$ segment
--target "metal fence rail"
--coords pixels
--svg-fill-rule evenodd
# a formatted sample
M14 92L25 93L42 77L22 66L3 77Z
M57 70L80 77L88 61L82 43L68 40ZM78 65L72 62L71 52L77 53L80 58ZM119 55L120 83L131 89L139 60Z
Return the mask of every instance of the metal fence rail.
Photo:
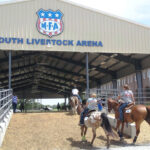
M97 98L103 99L102 100L104 104L106 108L107 106L107 102L108 98L111 98L116 99L120 94L122 91L123 90L115 89L90 89L89 94L89 95L94 92L95 93L97 94ZM137 89L134 91L133 92L135 98L136 104L139 104L150 105L150 89L145 88L143 89Z
M11 108L12 104L12 90L10 89L1 89L0 92L0 121L1 123L6 115L7 115Z

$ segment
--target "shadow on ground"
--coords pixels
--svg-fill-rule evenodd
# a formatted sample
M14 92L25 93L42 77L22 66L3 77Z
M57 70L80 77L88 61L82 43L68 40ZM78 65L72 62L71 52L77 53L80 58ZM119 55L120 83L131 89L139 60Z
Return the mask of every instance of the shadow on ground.
M92 150L96 150L101 149L99 147L95 147L90 144L90 142L87 142L77 141L72 138L67 138L67 139L71 144L72 147L74 147L82 149Z

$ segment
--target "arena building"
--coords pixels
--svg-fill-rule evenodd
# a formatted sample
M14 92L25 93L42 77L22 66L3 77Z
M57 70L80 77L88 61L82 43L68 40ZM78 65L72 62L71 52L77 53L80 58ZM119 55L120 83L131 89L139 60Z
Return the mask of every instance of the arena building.
M71 89L75 84L82 92L89 88L114 89L120 89L124 83L128 83L131 87L131 89L136 90L140 93L146 88L149 89L150 83L150 27L149 27L127 20L73 3L67 0L21 0L3 4L0 5L0 16L1 20L0 25L0 62L1 66L0 83L0 88L11 88L18 94L20 98L49 98L68 97L71 93Z

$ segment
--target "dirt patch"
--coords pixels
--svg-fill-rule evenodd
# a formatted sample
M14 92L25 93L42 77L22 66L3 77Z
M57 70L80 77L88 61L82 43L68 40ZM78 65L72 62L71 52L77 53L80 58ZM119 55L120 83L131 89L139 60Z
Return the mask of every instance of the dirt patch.
M89 149L93 149L89 144L92 138L92 133L91 129L88 129L87 136L86 135L88 142L86 143L82 143L81 140L80 132L80 128L78 125L79 120L79 116L78 115L74 116L68 114L70 113L34 113L28 114L30 113L26 114L15 114L13 115L5 136L3 144L0 150L68 150ZM150 126L145 122L143 122L141 128L141 132L137 140L137 143L150 143L150 136L149 132L150 130ZM106 141L106 139L104 131L100 128L98 129L97 130L97 137L94 142L94 148L97 149L95 148L105 147ZM132 139L127 139L122 143L120 143L119 139L111 139L111 144L114 146L128 144L132 143Z

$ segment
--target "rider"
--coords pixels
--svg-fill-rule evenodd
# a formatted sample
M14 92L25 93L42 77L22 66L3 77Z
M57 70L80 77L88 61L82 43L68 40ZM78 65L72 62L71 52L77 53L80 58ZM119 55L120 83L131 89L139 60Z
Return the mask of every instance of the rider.
M84 125L84 119L87 114L89 111L93 111L98 110L98 104L97 106L98 102L96 98L96 94L94 93L93 92L90 96L90 97L87 101L84 109L81 113L80 118L80 124L81 126Z
M135 104L135 100L133 94L133 93L130 89L129 91L129 87L126 83L123 87L124 91L123 89L123 93L122 91L121 93L118 97L118 102L122 103L121 104L119 108L120 117L119 115L120 122L121 121L123 121L123 109L129 105L127 104L131 104L131 103Z
M82 104L82 100L80 96L79 95L79 91L76 87L75 85L74 88L72 90L72 96L76 96L80 101Z

